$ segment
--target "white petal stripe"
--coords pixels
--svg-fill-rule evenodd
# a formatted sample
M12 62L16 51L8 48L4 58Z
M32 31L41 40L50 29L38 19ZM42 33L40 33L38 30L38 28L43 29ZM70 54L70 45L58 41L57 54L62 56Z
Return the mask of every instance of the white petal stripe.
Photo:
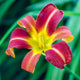
M49 22L52 17L57 11L59 9L55 9L50 15L47 20L45 25L45 29L46 29Z
M18 37L16 38L12 38L10 41L18 39L21 40L27 41L27 39L22 38Z
M59 50L55 48L50 49L53 50L63 59L63 60L65 64L65 58Z

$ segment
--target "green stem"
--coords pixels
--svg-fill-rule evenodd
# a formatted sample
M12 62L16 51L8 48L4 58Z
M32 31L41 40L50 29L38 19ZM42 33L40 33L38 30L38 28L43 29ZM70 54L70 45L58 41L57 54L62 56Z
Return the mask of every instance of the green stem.
M73 72L65 65L64 67L67 72L71 74L78 80L80 80L80 76Z
M43 50L42 55L45 56L47 55L45 54Z

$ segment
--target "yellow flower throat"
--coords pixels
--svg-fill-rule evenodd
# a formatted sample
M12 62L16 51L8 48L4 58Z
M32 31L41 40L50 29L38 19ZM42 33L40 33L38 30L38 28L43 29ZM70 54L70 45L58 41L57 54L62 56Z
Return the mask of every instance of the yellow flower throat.
M32 47L32 49L34 53L42 53L44 50L44 52L50 49L51 49L51 43L53 42L51 37L46 34L48 33L43 30L39 33L37 33L34 29L34 33L31 33L31 39L30 37L27 41Z

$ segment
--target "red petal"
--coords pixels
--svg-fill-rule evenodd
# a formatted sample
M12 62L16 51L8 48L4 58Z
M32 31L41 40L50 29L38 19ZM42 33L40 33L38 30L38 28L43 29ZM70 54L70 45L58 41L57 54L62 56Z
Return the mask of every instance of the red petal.
M12 56L14 52L12 49L15 47L19 49L24 48L26 48L31 49L32 47L27 43L27 39L31 37L29 35L24 29L18 28L17 28L12 32L10 41L9 42L8 49L6 50L6 54Z
M12 32L11 37L12 38L18 38L16 37L25 38L26 39L30 37L30 36L27 32L27 31L21 28L17 28Z
M62 41L58 43L57 43L53 45L52 44L52 49L47 51L46 52L46 60L48 61L55 66L61 69L65 68L64 67L64 65L69 64L71 62L72 58L72 53L69 47L66 42Z
M26 17L22 19L17 22L20 26L26 28L28 30L26 31L32 32L32 27L35 27L35 21L33 17L29 15L27 16Z
M24 48L31 49L31 47L27 42L25 39L21 38L14 38L10 40L8 47L8 49L11 48L15 48L13 47L20 49Z
M60 26L62 27L57 28L53 35L54 35L54 37L53 41L54 41L58 40L62 38L67 42L71 42L74 38L69 29L65 26Z
M55 30L57 25L62 18L63 16L63 11L61 11L63 10L59 11L54 4L49 4L47 5L42 9L37 18L36 24L36 28L39 33L44 27L47 31L48 33L48 35L51 35L54 31Z
M6 54L12 56L14 59L15 57L15 56L13 48L8 49L6 50Z
M19 49L23 48L27 48L30 49L32 47L27 43L27 39L31 37L30 36L27 32L28 31L24 31L26 30L20 28L16 28L12 33L11 35L11 39L10 39L8 48L12 48L15 47Z
M29 72L33 73L36 65L39 59L41 54L36 54L32 52L34 51L31 51L28 53L27 54L24 58L22 62L22 64L21 68Z

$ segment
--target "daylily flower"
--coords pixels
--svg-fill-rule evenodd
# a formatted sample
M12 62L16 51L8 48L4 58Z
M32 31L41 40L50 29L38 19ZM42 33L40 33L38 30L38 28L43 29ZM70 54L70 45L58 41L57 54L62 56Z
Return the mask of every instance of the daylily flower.
M46 55L45 59L55 66L61 69L63 69L65 65L70 63L72 59L72 53L69 47L66 42L71 42L73 39L74 38L69 29L65 26L60 26L60 27L56 29L56 28L58 24L62 18L63 16L63 12L62 10L58 10L56 6L55 5L50 3L51 4L46 5L41 11L38 16L36 22L33 17L29 15L22 19L17 22L20 26L26 29L27 30L25 30L21 28L17 28L12 32L8 47L7 51L6 49L6 54L11 56L14 57L15 57L14 51L13 49L14 47L20 49L22 48L31 49L31 51L27 53L22 62L21 68L29 72L33 73L36 65L42 53L45 52L44 54ZM63 39L59 43L53 44L52 43L59 39Z

